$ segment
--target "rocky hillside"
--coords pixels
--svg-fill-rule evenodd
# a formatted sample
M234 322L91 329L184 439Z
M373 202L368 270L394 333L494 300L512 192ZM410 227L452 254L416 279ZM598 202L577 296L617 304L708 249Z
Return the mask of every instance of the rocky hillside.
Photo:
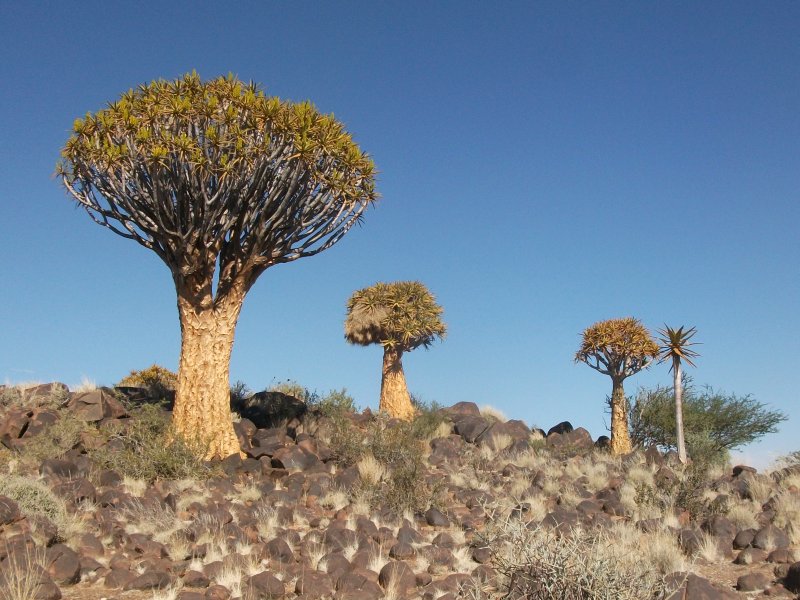
M653 447L621 458L608 455L604 442L565 421L544 432L466 403L440 409L423 408L413 424L393 421L366 411L356 414L339 394L308 403L286 394L265 392L237 401L236 430L243 454L212 464L199 464L179 442L169 443L168 412L140 388L71 393L60 383L25 389L0 389L0 599L95 599L106 598L206 600L291 598L340 599L640 598L707 599L769 597L800 598L800 467L766 475L745 466L728 467L682 466Z

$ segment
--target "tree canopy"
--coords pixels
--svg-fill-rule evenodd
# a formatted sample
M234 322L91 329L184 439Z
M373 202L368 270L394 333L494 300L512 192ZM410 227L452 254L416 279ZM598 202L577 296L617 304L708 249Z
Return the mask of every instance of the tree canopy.
M345 338L352 343L362 345L378 344L403 351L409 351L422 346L429 347L437 338L442 339L446 334L446 326L441 319L443 309L437 303L434 297L424 284L416 281L403 281L390 283L380 283L354 292L347 304L348 313L345 323Z
M219 290L222 294L238 277L246 290L267 267L317 253L337 242L359 218L365 207L376 199L373 160L361 151L334 116L322 114L309 102L294 103L267 96L254 82L244 83L231 75L204 82L194 72L174 81L159 80L133 88L103 109L75 121L72 134L64 147L57 171L69 192L97 223L156 252L177 278L219 268Z
M594 369L613 378L624 379L648 366L657 357L659 348L647 329L635 318L627 317L598 322L586 329L583 334L581 346L575 356L575 362L584 362Z

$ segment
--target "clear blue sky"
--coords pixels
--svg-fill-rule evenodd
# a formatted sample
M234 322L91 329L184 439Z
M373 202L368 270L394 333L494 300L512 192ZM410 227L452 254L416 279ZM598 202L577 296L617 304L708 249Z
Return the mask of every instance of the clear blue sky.
M694 379L737 394L749 394L791 415L780 433L747 450L759 461L800 447L797 437L800 379L800 8L797 2L616 3L510 2L248 2L233 7L211 2L143 2L23 3L0 0L0 115L0 283L0 380L59 380L74 384L85 376L105 385L154 362L176 368L180 333L171 276L154 254L93 224L67 197L51 173L74 120L140 83L196 70L205 79L229 72L262 83L269 93L295 100L311 99L323 112L335 112L379 166L381 201L337 246L320 255L266 271L245 301L232 361L232 377L258 389L288 378L322 391L345 386L362 406L377 406L381 350L346 345L341 329L350 292L380 280L420 279L439 297L450 331L445 342L406 356L406 372L411 392L445 405L464 400L497 406L509 416L547 428L565 418L597 435L605 433L604 402L611 380L572 360L583 328L599 320L633 314L653 330L663 324L697 326L701 353ZM663 364L626 381L626 391L672 381Z

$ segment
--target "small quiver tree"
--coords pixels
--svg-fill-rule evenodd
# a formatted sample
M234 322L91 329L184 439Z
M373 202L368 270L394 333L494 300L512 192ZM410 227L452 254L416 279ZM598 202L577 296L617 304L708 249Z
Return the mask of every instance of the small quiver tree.
M293 103L266 96L255 83L243 83L232 76L204 82L194 73L174 81L157 81L130 91L104 109L76 121L56 170L67 190L96 223L155 252L171 271L176 291L182 338L173 420L174 430L207 457L224 457L240 451L230 418L229 365L236 324L245 295L266 268L321 252L340 240L376 198L372 160L358 148L334 116L321 114L309 103Z
M697 331L694 327L687 329L682 328L674 329L665 325L664 329L658 330L660 337L659 362L671 361L670 371L673 372L673 386L675 401L676 440L678 456L681 463L686 463L687 457L684 431L682 394L683 390L682 375L682 360L693 367L695 366L691 359L698 357L698 353L689 348L697 343L690 341Z
M659 347L645 327L636 319L629 317L609 320L596 323L585 330L582 337L582 344L575 357L575 362L583 362L599 372L609 376L612 380L611 413L611 439L610 446L612 454L625 454L631 452L632 446L628 430L627 410L623 383L626 378L649 366L658 354Z
M384 350L379 410L397 418L410 419L414 416L414 408L411 402L404 375L402 361L403 354L421 346L428 347L438 338L443 339L446 333L446 326L441 319L443 310L424 284L415 281L380 283L354 292L347 304L347 315L344 326L346 341L361 345L381 344Z

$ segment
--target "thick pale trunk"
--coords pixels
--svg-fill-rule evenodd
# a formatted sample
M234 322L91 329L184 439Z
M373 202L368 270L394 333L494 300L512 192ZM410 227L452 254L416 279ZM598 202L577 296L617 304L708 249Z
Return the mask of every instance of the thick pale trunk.
M681 364L678 358L674 363L674 390L675 400L676 422L676 430L677 448L679 459L681 463L686 463L687 457L685 443L682 410L682 392L681 369Z
M402 364L402 351L388 348L384 348L381 389L379 410L386 413L392 417L408 420L412 419L415 413L406 384Z
M182 338L180 360L173 418L174 430L207 459L222 458L240 452L240 447L232 425L230 406L229 366L236 325L245 293L240 290L232 290L218 303L198 302L182 296L179 291L178 301Z
M626 402L623 385L623 380L612 378L613 384L611 407L611 438L610 445L611 453L615 455L626 454L632 452L632 446L629 434L626 406Z

